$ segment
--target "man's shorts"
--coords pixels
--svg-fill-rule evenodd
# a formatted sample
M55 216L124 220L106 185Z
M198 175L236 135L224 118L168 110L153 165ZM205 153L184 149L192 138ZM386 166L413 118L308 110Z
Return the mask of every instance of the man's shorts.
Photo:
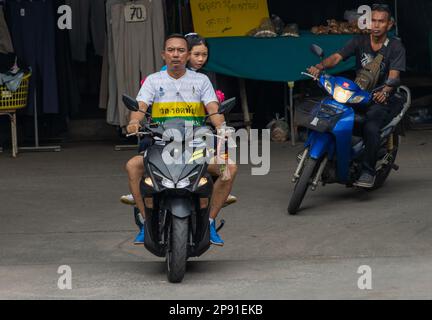
M140 140L139 147L138 151L140 154L145 152L152 144L153 142L151 138L147 136L145 136Z

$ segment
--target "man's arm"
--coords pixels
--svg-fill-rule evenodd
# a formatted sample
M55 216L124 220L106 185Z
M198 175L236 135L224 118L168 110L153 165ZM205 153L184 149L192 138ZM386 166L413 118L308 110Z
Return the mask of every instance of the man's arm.
M141 127L140 123L145 117L144 113L138 112L131 112L129 125L127 127L127 132L130 133L137 133ZM144 112L145 112L149 109L148 108L147 104L141 101L139 101L139 109Z
M322 61L322 62L316 65L309 68L308 67L308 72L314 76L314 77L318 78L320 74L323 70L330 69L338 65L343 59L343 58L339 53L335 53Z
M345 46L337 52L325 59L320 63L316 65L309 68L308 72L317 78L318 78L321 72L326 69L331 69L337 65L343 60L347 59L355 54L358 47L361 41L361 37L354 37L350 40L349 40Z
M225 117L223 114L214 114L216 113L218 112L219 108L219 104L216 102L210 102L206 107L207 112L209 115L213 114L210 118L210 120L213 126L218 129L225 123Z
M374 94L374 101L378 103L382 104L386 103L387 100L390 95L394 89L393 87L385 86L381 91ZM388 79L400 79L400 71L396 70L390 70Z

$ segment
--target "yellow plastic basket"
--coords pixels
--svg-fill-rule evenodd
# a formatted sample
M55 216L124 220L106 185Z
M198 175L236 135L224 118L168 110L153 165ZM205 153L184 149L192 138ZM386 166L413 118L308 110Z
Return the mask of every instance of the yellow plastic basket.
M13 92L7 89L5 85L0 86L0 111L5 110L14 110L23 108L27 106L28 95L29 87L29 80L31 76L31 73L27 73L23 78L19 87L17 91Z

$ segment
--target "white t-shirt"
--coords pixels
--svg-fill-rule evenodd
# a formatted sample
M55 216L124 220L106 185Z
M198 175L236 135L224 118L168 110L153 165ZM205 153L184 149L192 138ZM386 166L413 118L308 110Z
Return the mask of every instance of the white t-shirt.
M218 102L213 86L207 76L187 69L185 75L178 79L171 78L167 71L160 71L149 76L145 81L138 94L136 100L143 102L149 106L152 105L152 115L153 121L162 123L168 119L179 118L192 121L198 125L202 125L206 114L205 106L212 102Z

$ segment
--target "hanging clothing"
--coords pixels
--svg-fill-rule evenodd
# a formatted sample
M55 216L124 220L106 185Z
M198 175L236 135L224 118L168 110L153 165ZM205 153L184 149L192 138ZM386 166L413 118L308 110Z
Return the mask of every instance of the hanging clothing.
M126 22L125 15L125 5L132 3L126 1L108 0L107 5L107 12L111 13L107 17L109 23L108 40L109 44L108 48L109 64L109 101L107 111L107 119L108 123L124 127L128 124L130 112L124 107L122 100L122 94L127 94L134 97L140 89L140 80L144 77L159 70L163 65L161 54L165 36L165 25L163 4L162 1L146 0L133 1L133 5L144 5L146 9L146 20L139 22Z
M101 77L100 85L99 102L99 108L102 109L106 110L108 105L109 93L108 94L109 88L109 69L108 62L109 64L108 57L108 41L106 41L105 47L102 64Z
M101 108L107 109L106 117L109 124L115 125L119 125L119 117L117 105L117 89L116 68L114 56L114 46L112 34L112 25L111 6L118 3L124 3L124 0L107 0L106 7L107 31L107 44L104 58L102 76L101 82L100 103ZM105 77L107 73L109 77ZM106 102L106 106L102 105Z
M90 42L93 44L94 50L97 55L103 56L106 36L105 0L67 0L64 2L72 8L72 28L69 32L70 38L72 56L73 60L83 62L87 61L87 47Z
M76 74L76 70L73 68L70 43L69 30L56 28L55 34L56 38L55 40L56 46L56 65L58 80L59 114L66 119L75 116L79 113L79 108L81 101L79 89L79 82ZM56 15L58 7L65 5L66 0L54 0L54 10Z
M0 5L0 53L1 53L5 54L14 52L10 35L8 27L6 23L4 15L3 7L4 6Z
M19 60L32 68L32 77L30 78L28 112L32 114L34 106L34 91L36 87L36 82L40 79L40 86L37 91L38 95L42 102L41 110L45 113L59 113L58 100L57 81L55 60L55 31L56 23L53 12L53 4L52 0L35 0L31 1L9 0L7 3L10 31L12 38L14 48Z

